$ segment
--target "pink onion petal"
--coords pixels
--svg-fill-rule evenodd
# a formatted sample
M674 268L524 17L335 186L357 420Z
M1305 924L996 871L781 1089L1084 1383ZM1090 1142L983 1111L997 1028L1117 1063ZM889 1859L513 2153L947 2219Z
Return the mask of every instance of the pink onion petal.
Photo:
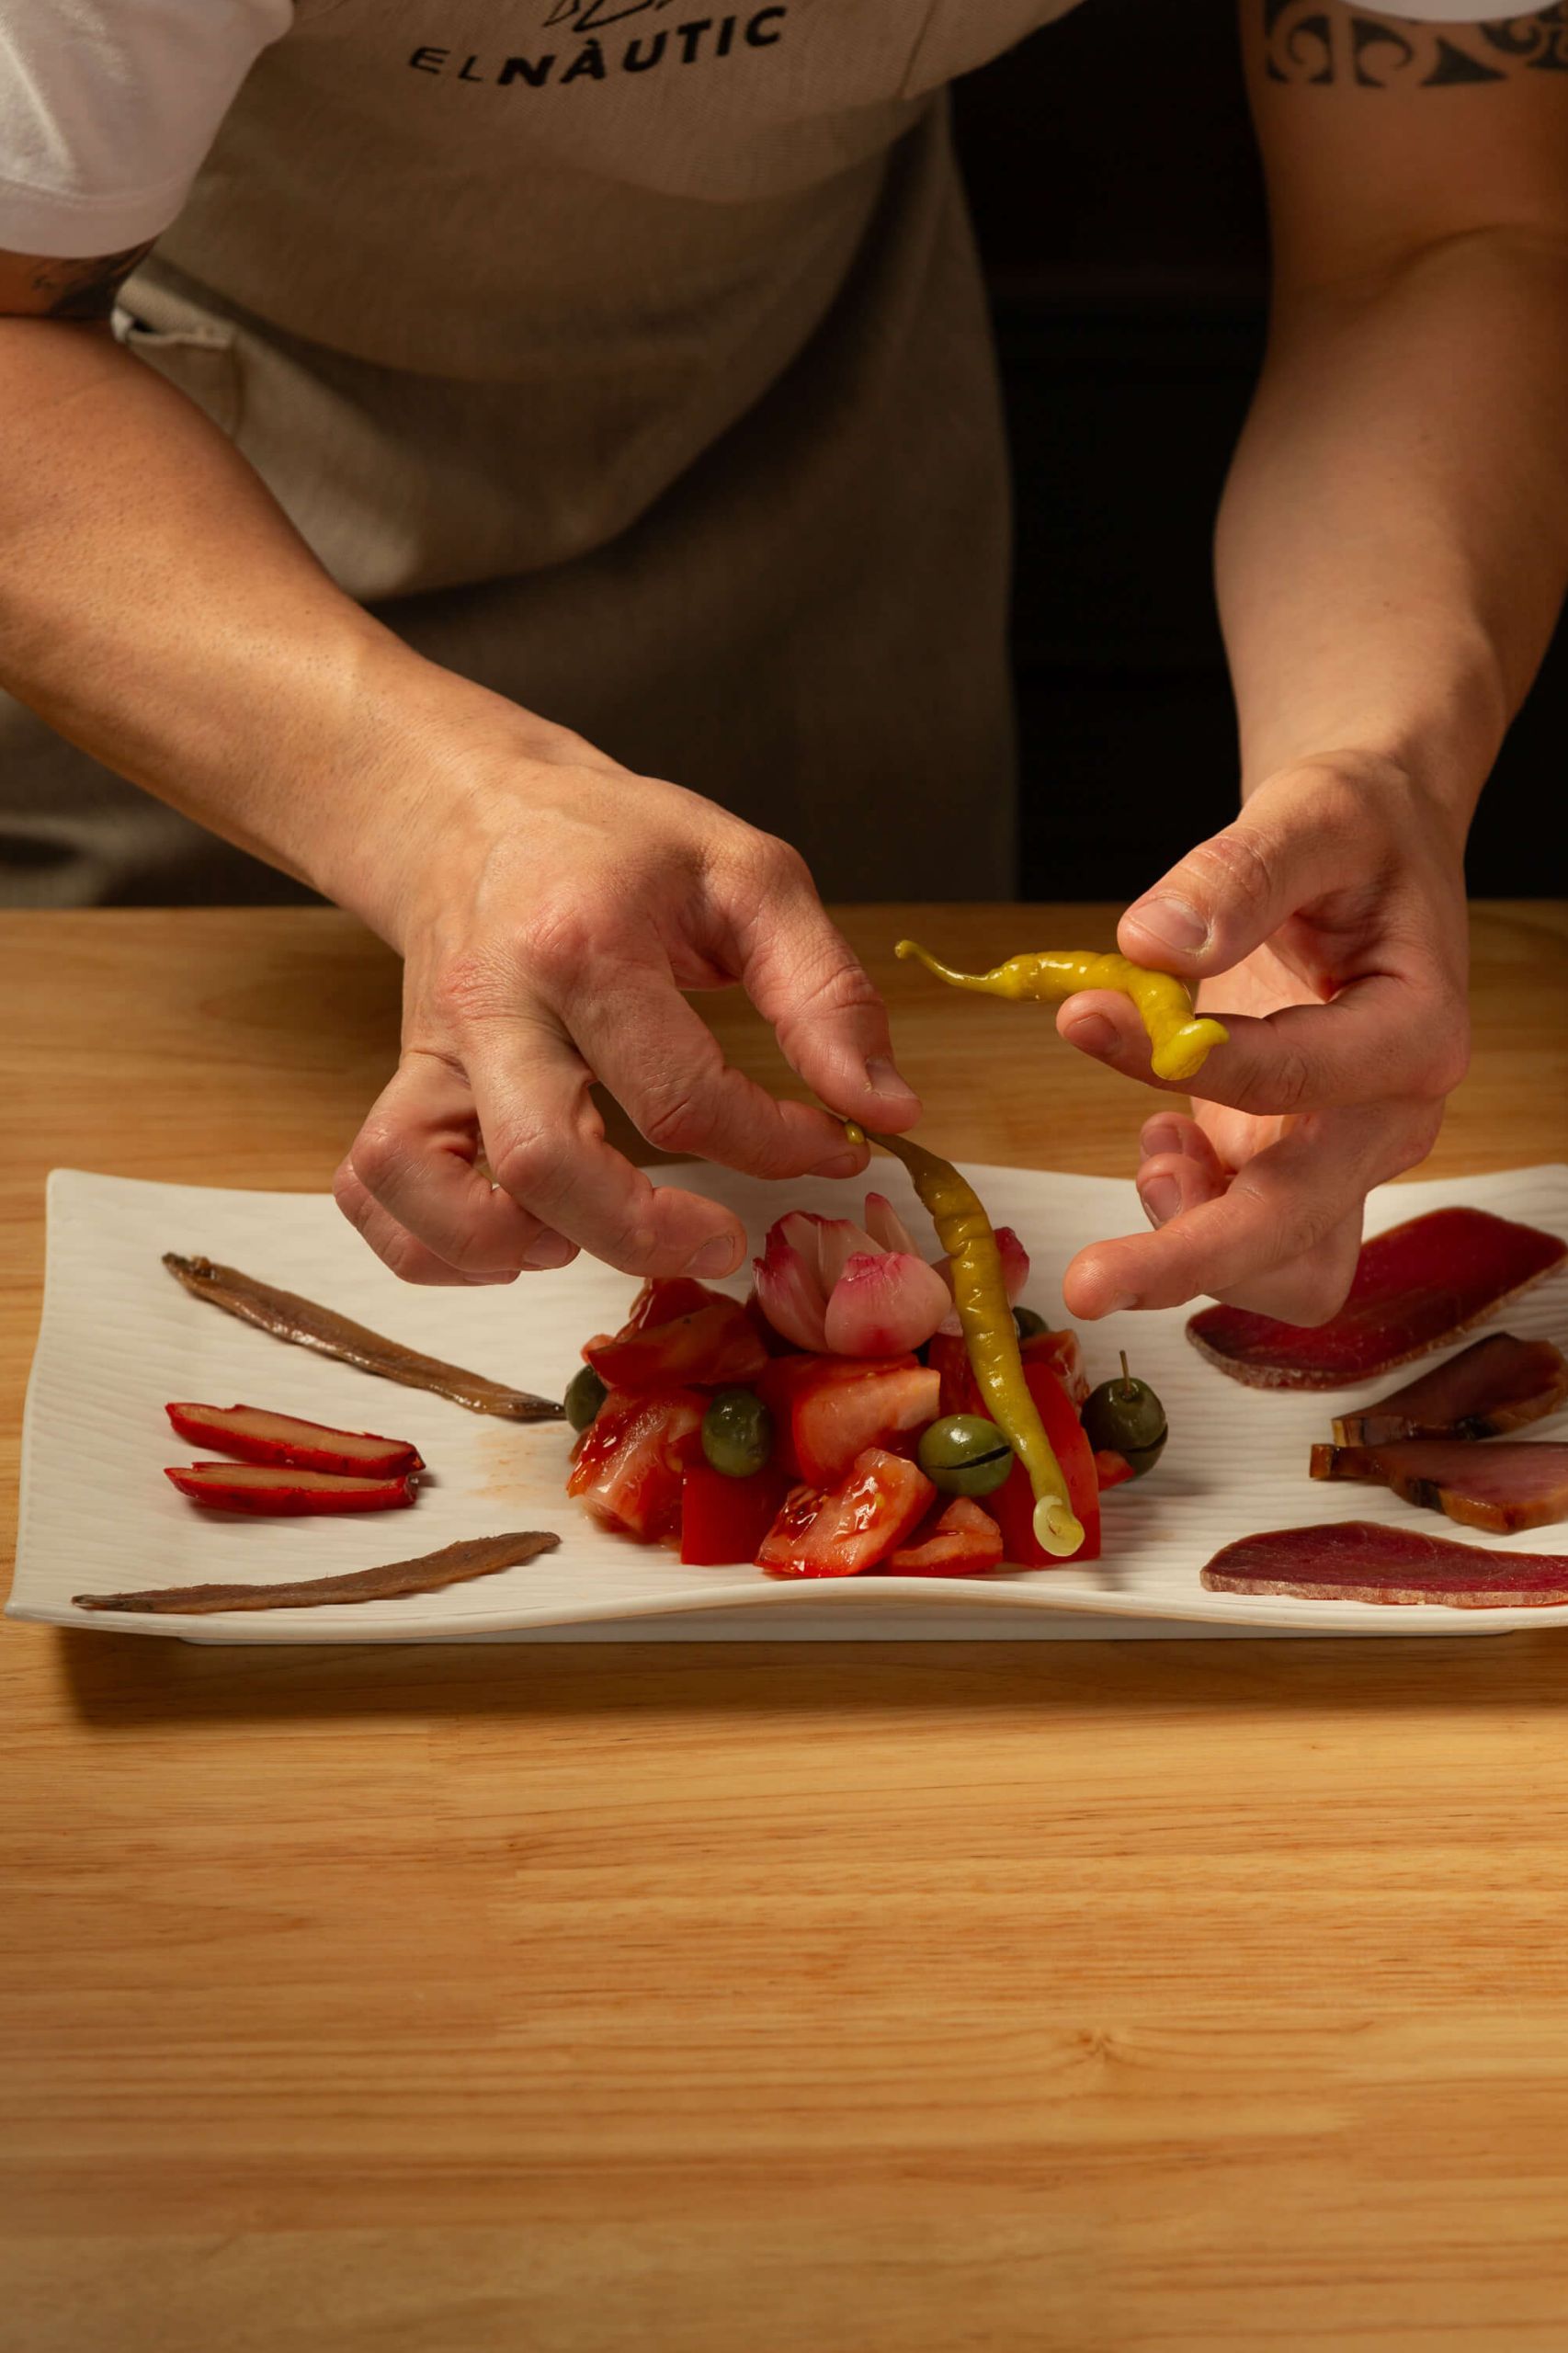
M1030 1268L1029 1256L1015 1230L1007 1226L995 1229L995 1238L1001 1261L1006 1295L1010 1303L1016 1302L1028 1284ZM954 1309L944 1319L938 1329L944 1336L960 1336L962 1324ZM951 1290L952 1277L950 1261L945 1258L937 1263L937 1269Z
M819 1352L826 1348L824 1289L817 1267L816 1238L812 1229L817 1222L801 1212L794 1212L776 1222L767 1234L764 1256L754 1262L756 1295L763 1313L778 1333L799 1347ZM803 1230L804 1250L790 1233Z
M815 1218L820 1271L824 1296L829 1297L852 1256L858 1255L877 1255L877 1247L869 1234L855 1222L846 1219Z
M868 1191L865 1200L865 1226L875 1245L883 1251L909 1255L918 1255L915 1240L887 1198L879 1192Z
M882 1357L902 1354L920 1347L935 1332L949 1303L949 1292L934 1268L915 1254L869 1251L851 1255L827 1302L825 1324L827 1347L835 1353L854 1357Z

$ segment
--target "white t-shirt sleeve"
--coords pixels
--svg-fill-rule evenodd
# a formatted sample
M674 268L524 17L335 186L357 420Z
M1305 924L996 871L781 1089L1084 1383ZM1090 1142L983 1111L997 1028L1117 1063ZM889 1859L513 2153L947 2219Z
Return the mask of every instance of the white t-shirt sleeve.
M153 238L174 220L238 88L260 51L290 29L293 0L0 0L0 249L74 259L124 250Z

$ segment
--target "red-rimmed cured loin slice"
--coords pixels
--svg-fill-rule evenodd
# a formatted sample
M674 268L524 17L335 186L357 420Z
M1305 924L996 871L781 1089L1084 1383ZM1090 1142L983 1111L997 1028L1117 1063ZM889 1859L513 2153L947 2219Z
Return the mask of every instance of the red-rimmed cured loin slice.
M1359 1520L1267 1531L1225 1546L1201 1573L1201 1584L1210 1591L1325 1601L1354 1601L1382 1605L1441 1604L1464 1608L1568 1607L1568 1555L1507 1554L1415 1531Z
M1429 1212L1364 1243L1347 1302L1331 1320L1314 1328L1301 1328L1241 1309L1216 1305L1189 1319L1187 1336L1206 1358L1231 1377L1251 1387L1326 1391L1369 1380L1442 1344L1561 1266L1568 1255L1568 1243L1538 1229L1470 1208L1450 1208Z
M1457 1522L1498 1533L1513 1533L1568 1518L1568 1445L1541 1441L1497 1441L1481 1445L1452 1439L1416 1439L1369 1448L1317 1445L1312 1449L1311 1475L1315 1479L1385 1485L1407 1502L1441 1512Z
M1526 1341L1503 1332L1479 1340L1443 1364L1365 1407L1333 1419L1334 1437L1340 1445L1379 1445L1408 1438L1482 1439L1505 1434L1552 1413L1568 1399L1568 1358L1549 1341Z

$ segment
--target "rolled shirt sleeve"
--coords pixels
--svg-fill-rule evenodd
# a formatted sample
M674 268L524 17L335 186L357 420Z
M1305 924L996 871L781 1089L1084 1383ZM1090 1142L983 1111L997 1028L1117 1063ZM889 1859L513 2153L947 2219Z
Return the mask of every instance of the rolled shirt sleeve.
M258 53L292 26L293 0L0 0L0 248L23 254L77 258L126 250L155 238L176 216L227 109Z

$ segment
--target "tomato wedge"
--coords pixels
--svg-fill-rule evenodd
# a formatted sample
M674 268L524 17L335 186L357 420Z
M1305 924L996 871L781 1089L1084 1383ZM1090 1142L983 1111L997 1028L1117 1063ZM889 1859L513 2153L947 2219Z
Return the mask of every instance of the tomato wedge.
M1085 1530L1085 1541L1069 1558L1081 1563L1100 1558L1099 1486L1093 1453L1071 1396L1049 1364L1038 1358L1025 1361L1025 1378L1062 1472L1073 1508ZM1038 1568L1060 1567L1065 1561L1044 1552L1033 1533L1034 1497L1024 1465L1018 1462L1001 1489L983 1499L983 1507L994 1518L1002 1532L1005 1560L1016 1565Z
M888 1359L863 1359L805 1354L773 1359L756 1386L774 1417L778 1459L816 1488L835 1486L867 1447L879 1446L891 1452L913 1454L921 1430L938 1414L939 1377L911 1355Z
M744 1305L688 1278L649 1279L637 1295L630 1319L618 1334L590 1339L582 1354L608 1388L631 1391L683 1384L709 1386L744 1385L754 1381L769 1360L767 1350Z
M753 1475L736 1478L722 1473L703 1462L685 1472L682 1484L680 1559L686 1564L710 1565L753 1563L792 1484L789 1473L772 1462Z
M915 1532L909 1543L895 1550L881 1565L887 1574L924 1576L964 1576L986 1573L999 1565L1003 1551L1002 1534L995 1521L973 1500L958 1496Z
M692 1390L676 1388L610 1393L575 1448L566 1490L605 1524L650 1543L676 1534L680 1528L683 1477L701 1459L700 1428L707 1400Z
M1057 1374L1074 1402L1081 1406L1090 1392L1084 1369L1078 1336L1074 1330L1066 1328L1057 1331L1043 1331L1020 1343L1020 1357L1025 1363L1044 1362ZM941 1381L940 1414L947 1415L972 1411L972 1375L966 1345L961 1337L938 1334L926 1346L927 1363L937 1371Z
M1136 1474L1125 1457L1114 1449L1096 1449L1094 1456L1097 1483L1101 1493L1131 1480Z
M933 1484L913 1462L877 1448L867 1448L856 1461L846 1481L828 1492L803 1485L792 1489L756 1555L757 1566L780 1578L835 1577L864 1574L894 1552L924 1517L937 1493Z
M1071 1395L1045 1356L1026 1353L1023 1370L1048 1438L1062 1471L1074 1511L1085 1530L1085 1541L1070 1558L1085 1562L1100 1557L1099 1483L1094 1456ZM1017 1463L1002 1487L983 1500L983 1507L1002 1529L1005 1559L1011 1564L1028 1567L1063 1566L1061 1557L1046 1553L1033 1534L1034 1498L1023 1463ZM967 1388L953 1384L958 1403L943 1410L965 1413L983 1412L980 1391L971 1372Z

